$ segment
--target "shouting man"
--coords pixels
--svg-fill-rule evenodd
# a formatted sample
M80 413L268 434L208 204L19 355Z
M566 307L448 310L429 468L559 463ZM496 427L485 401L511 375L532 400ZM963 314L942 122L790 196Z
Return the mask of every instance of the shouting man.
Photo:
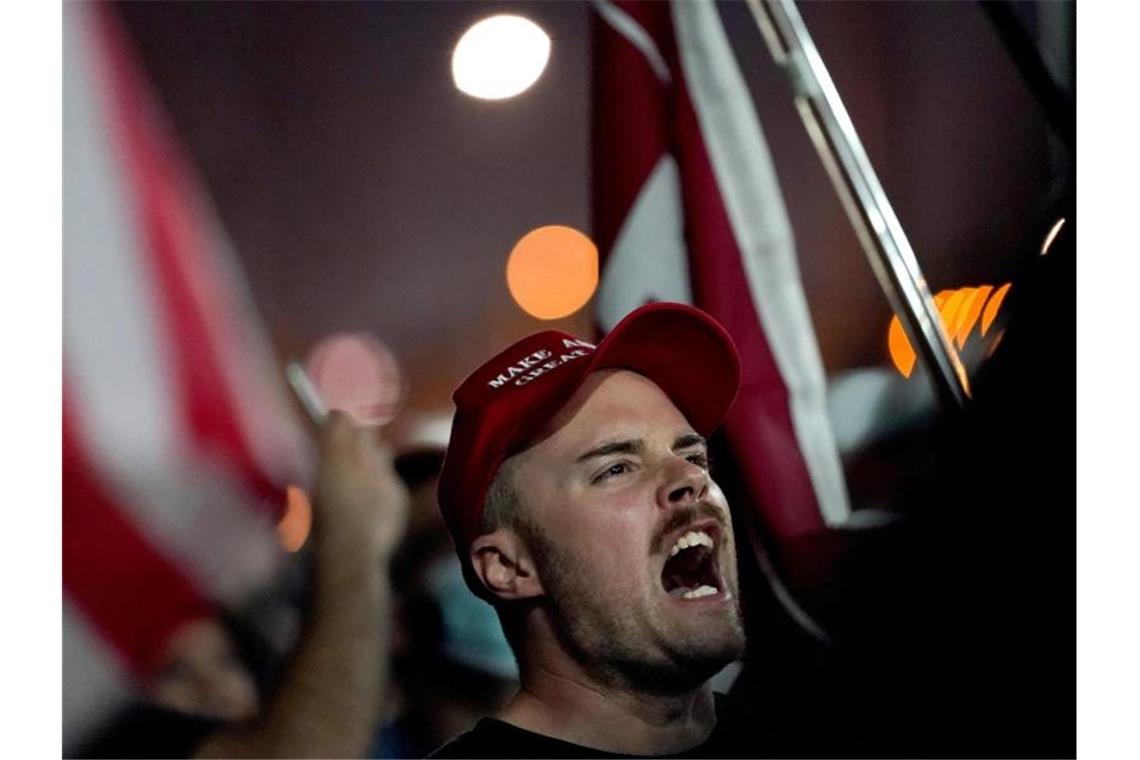
M454 393L457 414L440 481L439 502L473 592L494 605L519 664L521 688L494 719L487 719L437 752L436 757L562 757L653 755L729 756L743 750L733 744L725 706L715 701L709 679L745 651L732 523L724 494L710 476L706 439L727 413L739 387L739 358L724 328L698 310L677 304L650 304L631 313L598 346L558 331L544 331L521 340L476 370Z

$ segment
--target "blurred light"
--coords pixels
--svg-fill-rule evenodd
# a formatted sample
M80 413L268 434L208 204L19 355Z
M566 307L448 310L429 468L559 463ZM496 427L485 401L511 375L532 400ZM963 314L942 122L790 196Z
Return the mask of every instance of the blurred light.
M888 332L888 348L891 359L897 369L905 378L909 378L913 370L916 359L916 355L906 336L899 317L895 316L890 321Z
M534 229L518 241L508 259L506 275L511 295L522 309L535 318L549 320L568 316L584 306L593 294L598 284L598 258L596 245L585 235L569 226L552 225Z
M991 285L940 291L933 299L938 309L943 328L952 342L960 350L964 348L981 315L980 335L984 337L999 310L1011 284L1007 283L995 291ZM888 325L888 352L895 367L906 379L912 375L916 360L916 354L906 335L899 318L895 314ZM992 345L986 356L992 354Z
M959 349L963 348L969 334L977 323L987 299L993 290L992 285L983 285L974 289L974 294L969 308L965 314L965 318L957 334Z
M981 335L985 336L990 326L995 318L1002 303L1011 286L1011 283L1006 283L999 288L992 296L987 304L983 313L981 325Z
M958 317L962 310L966 300L970 293L968 288L963 288L952 292L948 300L940 310L942 325L947 334L948 338L953 341L958 321Z
M896 315L890 322L888 332L888 349L893 362L898 370L905 378L909 378L915 365L916 355L904 331L899 319ZM948 299L955 291L945 290L934 295L933 300L941 315Z
M1044 241L1040 253L1042 256L1046 255L1050 247L1059 233L1066 220L1062 217L1052 226Z
M544 70L549 58L551 43L549 36L534 22L518 15L496 15L477 22L464 33L455 47L452 58L452 73L456 86L463 92L476 98L494 100L507 98L520 94L534 84Z
M980 288L972 287L962 289L964 296L960 304L954 320L949 327L951 340L955 343L960 350L963 346L972 326L969 315L981 313L981 306L978 302Z
M393 419L399 411L404 396L399 367L392 353L380 342L366 333L338 333L323 339L310 354L306 362L306 368L326 407L344 411L360 423L382 425Z
M281 544L287 552L296 552L303 546L310 533L312 525L312 510L310 501L306 493L297 486L288 486L286 490L286 509L277 527Z
M1007 331L1004 328L997 331L996 332L989 346L986 351L985 358L989 358L997 349L1001 343Z

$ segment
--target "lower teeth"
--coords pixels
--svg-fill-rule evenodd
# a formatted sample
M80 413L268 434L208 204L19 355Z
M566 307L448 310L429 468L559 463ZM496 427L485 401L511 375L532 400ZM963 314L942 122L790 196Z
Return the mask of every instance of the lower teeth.
M703 585L701 586L682 593L682 598L687 599L694 599L716 594L717 590L716 588L708 585Z

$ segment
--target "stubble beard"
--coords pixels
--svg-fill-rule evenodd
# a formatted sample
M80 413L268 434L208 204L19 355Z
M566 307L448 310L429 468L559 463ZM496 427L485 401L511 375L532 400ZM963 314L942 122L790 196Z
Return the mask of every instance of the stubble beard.
M691 622L683 632L670 627L654 604L636 605L630 600L613 599L613 584L600 588L589 588L590 569L579 557L564 551L536 524L521 526L528 541L537 549L535 556L546 592L546 605L553 630L563 648L599 682L616 687L664 693L684 692L699 687L726 665L744 654L745 639L737 589L731 588L734 597L732 613L716 620L714 624L721 632L711 641L708 629L696 630ZM735 563L735 557L725 559Z

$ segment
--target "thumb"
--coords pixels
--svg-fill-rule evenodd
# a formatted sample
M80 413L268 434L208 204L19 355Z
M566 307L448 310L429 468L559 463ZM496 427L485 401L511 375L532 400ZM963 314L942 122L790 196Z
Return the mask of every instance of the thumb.
M318 433L318 449L322 458L342 452L351 445L354 435L354 424L351 418L343 411L334 409L329 412Z

